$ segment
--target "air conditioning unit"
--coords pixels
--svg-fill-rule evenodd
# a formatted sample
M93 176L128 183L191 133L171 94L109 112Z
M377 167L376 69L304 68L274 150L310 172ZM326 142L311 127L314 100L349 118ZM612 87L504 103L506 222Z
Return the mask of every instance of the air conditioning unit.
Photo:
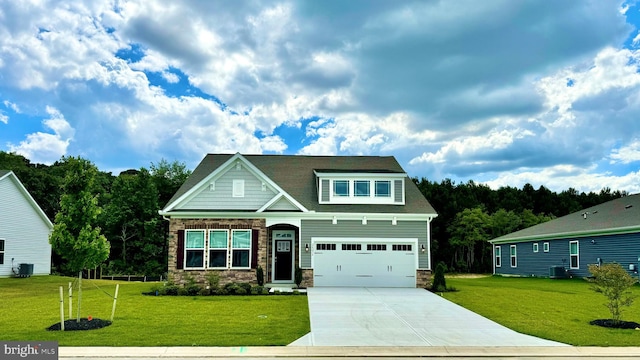
M549 270L549 278L554 279L560 279L567 278L567 272L564 266L551 266Z
M19 271L18 276L21 277L30 277L33 273L33 264L29 264L23 263L19 265Z

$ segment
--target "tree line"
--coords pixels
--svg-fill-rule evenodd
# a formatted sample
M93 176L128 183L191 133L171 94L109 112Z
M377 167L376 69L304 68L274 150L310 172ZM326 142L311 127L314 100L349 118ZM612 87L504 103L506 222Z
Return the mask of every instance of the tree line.
M438 217L433 220L431 226L431 240L433 263L444 262L449 271L468 272L490 272L492 268L492 249L489 240L605 202L628 195L626 192L614 191L606 187L599 192L584 193L572 188L556 193L543 186L536 189L530 184L525 184L521 189L508 186L494 190L485 185L471 182L457 184L448 178L439 182L431 181L425 178L413 178L415 183L438 213Z
M125 170L116 176L109 172L99 171L95 165L88 160L77 157L64 157L51 165L35 164L23 156L0 151L0 169L13 171L52 222L56 221L56 214L61 213L61 203L72 201L79 202L95 202L95 225L110 244L109 256L103 267L103 274L137 274L151 276L157 276L165 273L167 269L168 222L158 215L158 210L165 205L191 173L183 163L177 161L171 162L163 159L145 168ZM54 251L52 262L55 272L73 276L73 264ZM75 189L69 179L90 174L91 179L78 179L78 183L89 184L88 194L79 195L83 190Z
M69 186L68 176L73 177L79 163L92 169L92 179L89 191L97 208L96 225L110 244L110 255L103 267L103 274L133 274L156 276L167 272L168 222L157 213L166 204L191 173L184 163L162 159L146 168L126 170L117 175L99 170L88 160L77 157L64 157L51 165L35 164L23 156L0 151L0 169L13 171L53 223L61 208L61 201L65 192L74 192ZM583 193L571 188L558 193L541 186L537 189L527 183L523 188L503 187L496 190L472 181L457 184L448 178L439 182L414 178L415 183L439 215L431 222L432 258L434 264L444 261L449 271L470 272L491 272L492 251L488 240L558 217L626 195L627 193L606 188L598 192ZM54 252L53 261L54 271L70 275L65 259Z

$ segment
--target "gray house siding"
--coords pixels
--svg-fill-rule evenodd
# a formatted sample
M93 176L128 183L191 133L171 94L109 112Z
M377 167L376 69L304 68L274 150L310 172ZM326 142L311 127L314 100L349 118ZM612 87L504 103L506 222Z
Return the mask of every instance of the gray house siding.
M628 271L631 275L638 276L637 270L639 265L640 251L640 232L630 234L597 236L549 240L549 252L545 253L543 250L545 241L533 241L510 244L501 244L501 267L496 269L496 274L508 275L548 277L550 266L563 266L568 270L570 275L576 277L585 277L591 275L588 270L588 265L598 263L598 257L604 263L617 262L628 270L631 263L635 266L636 271ZM579 247L579 268L570 270L570 251L569 247L571 241L578 241ZM513 268L510 265L510 245L516 245L517 251L517 267ZM533 243L538 243L539 249L537 253L533 253Z
M17 185L9 178L4 178L0 183L0 239L5 240L4 263L0 265L0 276L10 276L12 272L12 258L15 266L21 263L34 264L34 275L49 275L51 268L51 247L49 243L49 228L37 211L20 191Z
M178 209L183 210L257 210L270 200L275 196L275 192L267 186L263 187L262 182L244 167L238 169L234 166L213 182L213 190L210 182L199 191L200 192ZM244 197L233 197L233 180L244 180Z
M352 220L344 221L339 221L333 225L331 220L302 220L300 232L300 248L304 249L307 244L311 247L311 237L341 237L364 238L418 238L418 256L419 268L424 269L430 269L429 251L423 253L419 250L423 244L428 249L427 229L428 223L422 222L398 221L396 225L392 225L390 221L370 221L364 226L361 221ZM301 254L301 268L311 268L311 252L303 252Z

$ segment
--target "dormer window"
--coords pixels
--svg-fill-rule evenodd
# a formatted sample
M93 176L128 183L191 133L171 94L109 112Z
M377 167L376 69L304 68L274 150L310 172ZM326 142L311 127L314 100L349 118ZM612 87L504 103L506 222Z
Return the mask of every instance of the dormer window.
M404 180L407 174L401 173L379 173L375 172L369 173L364 172L348 173L329 172L325 173L316 172L318 189L318 201L322 204L381 204L404 205Z
M375 181L375 196L378 197L390 197L391 195L391 183L392 182L384 180L386 181Z
M370 181L368 180L355 180L354 183L354 195L358 197L363 196L369 197L371 195L370 192Z
M333 196L340 197L349 197L350 193L349 188L349 181L345 180L334 180L333 185Z

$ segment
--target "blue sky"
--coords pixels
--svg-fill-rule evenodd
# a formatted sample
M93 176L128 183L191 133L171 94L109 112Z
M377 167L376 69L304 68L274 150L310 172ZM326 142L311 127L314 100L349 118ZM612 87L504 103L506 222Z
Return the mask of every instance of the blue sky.
M571 0L562 2L513 0L407 1L366 0L280 1L71 1L0 0L0 150L23 154L33 162L51 163L67 155L87 157L103 170L116 173L166 159L183 161L192 169L206 153L242 153L334 155L395 155L409 175L439 181L447 177L461 183L471 179L494 187L531 185L559 191L572 187L581 191L598 191L604 187L640 193L640 6L637 1Z

